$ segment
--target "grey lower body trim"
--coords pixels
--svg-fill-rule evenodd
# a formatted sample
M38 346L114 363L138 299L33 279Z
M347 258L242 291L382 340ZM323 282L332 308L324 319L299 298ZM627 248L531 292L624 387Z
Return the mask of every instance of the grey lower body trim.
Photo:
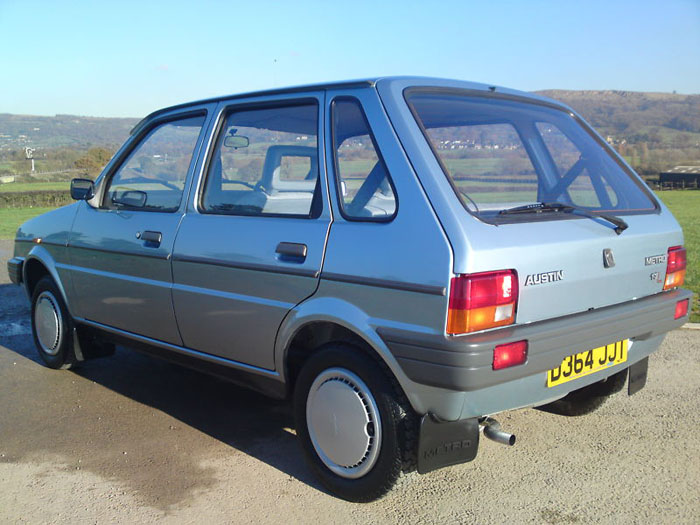
M23 258L16 257L11 259L7 261L7 268L10 279L12 283L18 285L22 283L22 272L24 260Z
M461 391L474 391L547 371L558 366L564 357L624 339L646 340L680 327L687 321L687 317L674 320L676 302L693 296L690 291L679 289L609 307L525 325L514 326L471 335L452 337L434 334L422 334L381 327L378 332L408 377L418 383ZM494 346L520 340L528 340L528 359L525 364L497 371L491 370Z
M82 318L75 318L76 323L81 327L97 331L116 343L148 353L206 373L212 374L253 389L275 398L282 398L286 396L286 386L278 372L254 366L168 343L109 326Z
M656 351L663 341L664 334L641 341L635 341L630 347L627 362L615 365L595 373L551 388L546 386L547 372L535 373L526 377L503 384L498 384L475 391L464 394L464 402L459 419L495 414L505 411L528 407L540 406L561 398L573 391L578 390L623 371Z

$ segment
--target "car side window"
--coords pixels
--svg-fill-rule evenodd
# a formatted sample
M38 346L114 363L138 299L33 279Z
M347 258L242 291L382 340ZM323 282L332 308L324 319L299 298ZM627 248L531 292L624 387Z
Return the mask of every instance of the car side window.
M356 99L339 99L333 102L332 114L336 177L342 214L349 220L380 221L392 220L396 212L397 204L394 186L388 171L379 151L362 108Z
M226 115L211 158L199 208L206 213L234 215L316 217L320 213L321 199L319 184L318 149L318 105L314 103L299 103L295 105L234 110Z
M108 182L102 207L109 209L123 209L165 212L174 212L179 208L187 175L198 138L205 119L205 115L167 121L151 129L130 153Z

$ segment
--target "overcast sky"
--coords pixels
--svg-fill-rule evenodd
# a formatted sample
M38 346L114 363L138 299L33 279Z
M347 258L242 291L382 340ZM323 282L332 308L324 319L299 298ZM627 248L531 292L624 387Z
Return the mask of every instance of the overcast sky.
M99 116L141 116L166 105L218 95L299 84L390 75L436 76L490 83L524 90L551 89L600 89L700 93L700 0L471 1L290 1L276 2L263 0L193 1L64 1L0 0L0 112L47 115L62 113Z

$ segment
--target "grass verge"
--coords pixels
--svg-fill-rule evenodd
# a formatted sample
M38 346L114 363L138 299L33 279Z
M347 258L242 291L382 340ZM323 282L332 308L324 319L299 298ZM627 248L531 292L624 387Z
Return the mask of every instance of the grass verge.
M55 208L47 207L34 207L32 208L0 208L0 239L14 239L17 229L23 222L48 211Z
M60 182L14 182L12 183L0 184L0 193L10 193L30 191L49 191L62 190L68 192L70 188L70 182L64 181Z

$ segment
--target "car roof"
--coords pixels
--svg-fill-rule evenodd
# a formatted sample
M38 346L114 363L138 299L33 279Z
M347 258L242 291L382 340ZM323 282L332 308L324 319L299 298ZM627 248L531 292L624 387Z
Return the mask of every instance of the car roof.
M373 88L378 84L389 84L396 83L425 87L445 87L487 92L494 91L556 105L571 111L569 107L562 103L553 99L532 93L487 84L443 78L414 76L389 76L363 79L319 83L270 89L218 96L174 105L157 110L149 114L136 124L131 131L132 135L141 129L146 123L159 116L175 110L184 109L210 103L217 103L224 100L235 100L235 99L307 92L336 89Z

